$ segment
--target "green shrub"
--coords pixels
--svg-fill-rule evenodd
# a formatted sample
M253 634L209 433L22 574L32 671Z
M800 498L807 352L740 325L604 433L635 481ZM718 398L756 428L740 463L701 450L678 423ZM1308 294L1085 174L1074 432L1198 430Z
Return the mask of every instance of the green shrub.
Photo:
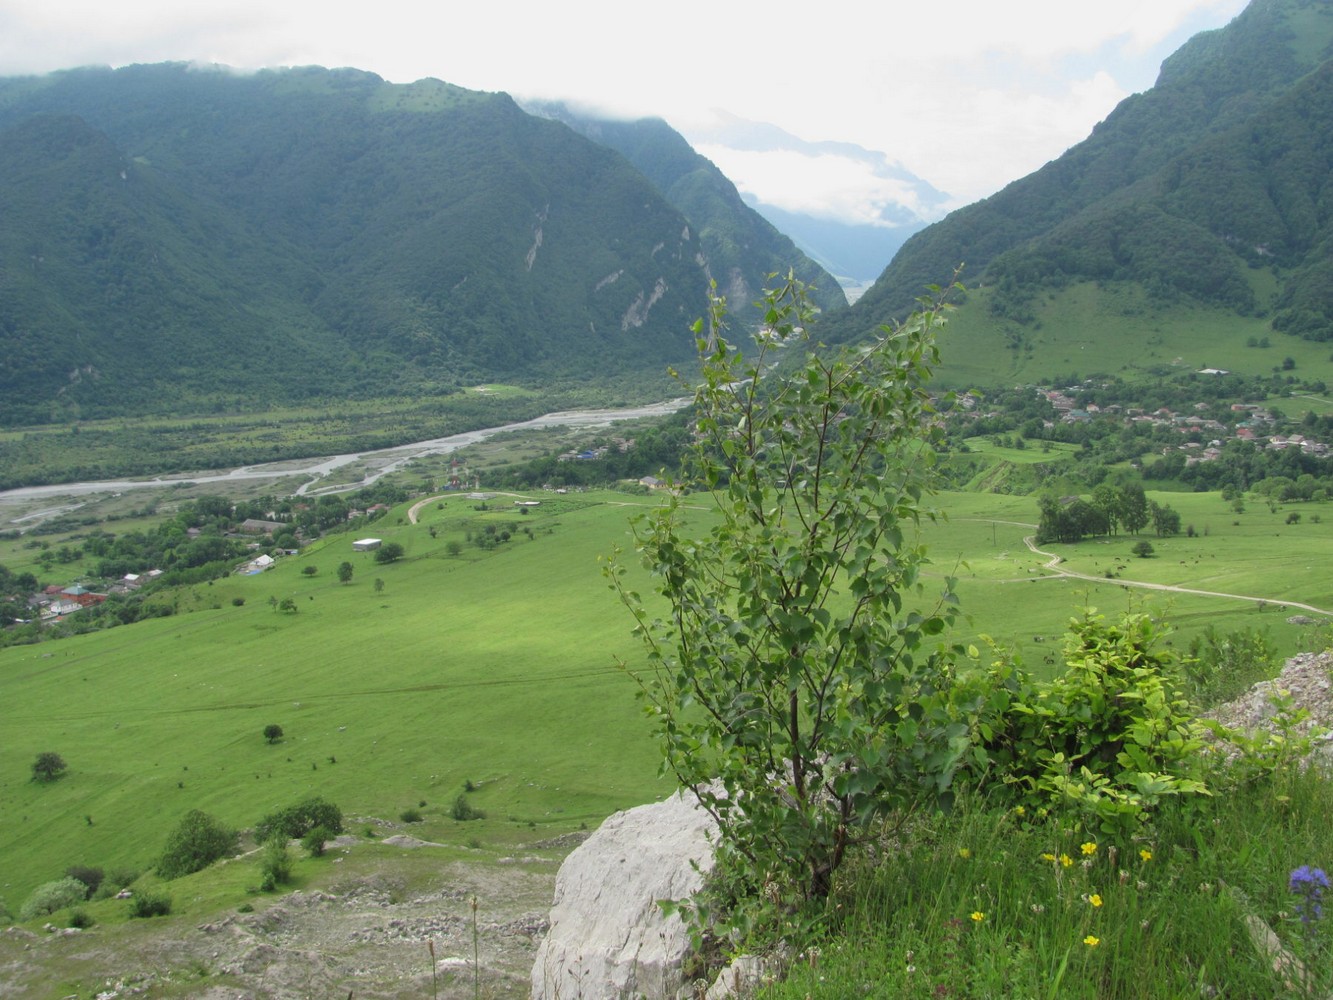
M94 925L95 921L86 911L77 907L70 912L66 926L73 928L82 929L86 929Z
M472 806L465 793L460 793L455 799L450 811L451 817L457 821L466 821L477 820L485 818L485 812Z
M86 887L86 899L92 899L104 880L104 873L102 868L78 865L74 865L66 869L65 876L81 881Z
M400 821L407 823L417 823L421 822L423 818L419 809L414 807L406 809L400 813Z
M302 840L302 845L309 853L311 857L321 857L325 852L325 844L334 837L329 830L322 826L317 826L306 834Z
M136 881L141 873L137 870L132 868L113 868L108 871L93 898L98 899L109 898L116 895L120 890L129 886Z
M76 878L66 877L61 879L39 885L32 893L20 909L20 919L26 921L42 917L85 901L87 897L87 886Z
M981 734L984 765L973 774L980 786L1039 817L1048 815L1076 826L1113 835L1133 834L1150 817L1153 809L1172 797L1210 794L1203 780L1203 727L1195 720L1190 704L1172 687L1177 673L1171 657L1153 650L1160 631L1146 614L1125 614L1117 624L1109 624L1091 608L1071 623L1065 646L1066 672L1049 682L1034 682L1017 661L1002 655L990 672L991 689L976 727Z
M171 912L172 901L169 895L159 890L144 888L135 891L129 902L129 917L134 918L148 918L167 915Z
M236 832L226 827L217 819L199 810L187 812L169 838L156 868L159 875L166 879L172 879L201 870L227 854L234 848L237 838Z
M261 888L265 891L272 891L276 886L285 884L291 881L293 870L293 862L288 850L285 838L275 837L267 842L261 861Z
M319 825L335 835L343 832L342 814L339 807L318 797L312 797L297 804L267 815L255 826L256 841L265 842L277 835L290 839L300 839Z

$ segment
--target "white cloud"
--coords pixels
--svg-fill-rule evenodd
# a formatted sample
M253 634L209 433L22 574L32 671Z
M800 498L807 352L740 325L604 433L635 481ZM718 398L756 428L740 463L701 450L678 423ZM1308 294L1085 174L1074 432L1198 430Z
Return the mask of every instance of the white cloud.
M682 130L716 106L749 120L774 122L807 140L844 140L888 154L937 187L968 200L990 193L1078 142L1124 95L1151 85L1159 60L1195 29L1220 26L1243 7L1245 0L1126 0L1098 5L1057 0L959 0L947 5L892 3L812 10L806 2L725 3L677 0L669 10L608 0L512 0L503 4L273 0L0 0L0 74L39 72L78 65L165 61L217 62L242 68L311 64L358 67L402 83L431 75L468 88L575 100L630 115L658 114ZM791 183L783 198L838 205L843 212L864 212L881 196L883 179L860 177L845 163L765 165L755 160L755 174L732 178L753 190Z
M812 155L786 150L766 151L740 150L714 145L699 145L696 150L711 160L730 178L742 178L737 183L738 189L778 208L823 218L868 225L889 225L882 217L887 206L901 206L916 214L928 211L919 202L916 190L902 180L880 175L866 161L833 155Z

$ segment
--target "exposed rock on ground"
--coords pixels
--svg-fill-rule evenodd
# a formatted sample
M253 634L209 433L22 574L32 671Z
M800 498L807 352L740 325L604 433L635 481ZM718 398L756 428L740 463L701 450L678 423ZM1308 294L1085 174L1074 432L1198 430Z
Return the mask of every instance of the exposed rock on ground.
M681 899L698 890L714 859L709 837L717 830L711 816L697 806L692 796L678 794L665 801L616 813L566 859L557 876L550 932L539 947L532 971L532 1000L578 997L582 1000L624 1000L631 997L674 996L683 985L681 966L691 943L680 917L663 915L657 900Z
M537 941L546 930L556 862L547 858L537 867L497 866L483 862L444 862L429 888L412 888L394 874L391 861L381 871L332 878L326 890L295 891L280 897L254 896L255 912L228 911L195 926L181 921L131 921L128 926L95 927L78 935L35 934L15 928L0 932L0 996L54 996L39 984L80 984L78 995L110 1000L135 996L204 998L208 1000L297 1000L354 995L359 1000L472 1000L476 967L481 995L493 998L525 997ZM474 934L473 896L479 899Z
M1315 730L1333 731L1333 680L1329 676L1333 669L1333 652L1298 654L1287 661L1274 680L1257 683L1237 699L1213 708L1205 715L1228 727L1253 732L1261 730L1276 732L1274 721L1277 714L1275 698L1290 697L1293 707L1308 711L1308 718L1294 727L1295 733L1303 735ZM1327 763L1333 758L1333 745L1325 740L1316 748L1316 753Z

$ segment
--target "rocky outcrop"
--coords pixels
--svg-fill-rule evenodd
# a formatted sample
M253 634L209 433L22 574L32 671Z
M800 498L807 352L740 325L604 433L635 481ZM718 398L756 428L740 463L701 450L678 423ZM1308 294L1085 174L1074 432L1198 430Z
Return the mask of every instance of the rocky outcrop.
M664 801L613 814L592 836L569 855L558 872L550 921L550 932L539 947L532 973L532 1000L624 1000L631 997L663 998L689 992L680 971L691 942L680 917L664 915L657 900L685 898L700 888L714 861L710 840L717 827L687 792Z

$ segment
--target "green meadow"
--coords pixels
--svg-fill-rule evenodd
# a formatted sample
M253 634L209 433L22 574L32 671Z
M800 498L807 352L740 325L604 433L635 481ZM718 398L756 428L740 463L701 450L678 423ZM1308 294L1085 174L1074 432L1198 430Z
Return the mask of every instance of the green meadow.
M269 812L315 793L340 804L354 833L418 807L424 818L408 832L440 843L502 845L594 826L610 813L667 794L633 684L616 665L640 655L627 615L606 585L598 560L631 543L628 516L656 500L639 494L533 494L541 503L524 514L508 495L480 503L459 494L419 504L415 525L405 504L362 533L403 545L405 557L389 565L351 549L352 535L332 536L259 576L239 576L174 592L176 615L88 635L0 650L0 696L7 734L0 749L0 896L15 912L34 886L59 877L70 864L148 868L182 813L198 807L244 829ZM1064 624L1087 603L1112 613L1148 606L1178 625L1177 649L1204 628L1265 628L1286 654L1314 641L1311 628L1288 624L1288 600L1333 610L1333 570L1319 559L1333 529L1313 503L1234 514L1217 494L1164 494L1196 536L1153 541L1153 558L1132 556L1133 535L1047 548L1064 559L1055 570L1023 540L1035 532L1036 500L995 494L949 493L938 498L948 517L923 529L934 563L923 601L945 573L958 577L963 616L951 638L972 643L985 634L1019 649L1030 667L1055 666ZM70 765L66 777L42 786L29 780L33 758L45 750L59 752ZM467 782L485 819L460 824L450 817L450 807ZM1230 598L1128 588L1130 580L1238 594ZM284 739L269 746L261 734L270 722L283 726ZM474 544L492 531L510 538L489 550ZM349 584L336 580L343 560L355 567ZM704 531L709 513L701 500L698 525ZM1291 509L1303 512L1300 523L1285 524ZM290 596L297 611L276 610Z
M1211 367L1252 375L1268 375L1290 357L1296 366L1281 373L1302 380L1333 380L1329 345L1272 331L1269 317L1246 317L1225 309L1155 302L1138 286L1084 282L1038 295L1033 306L1033 322L1023 325L989 316L987 288L969 289L967 304L956 310L939 339L942 362L936 369L935 382L954 388L1049 381L1054 375L1114 374L1133 381L1147 378L1162 370L1186 372Z

